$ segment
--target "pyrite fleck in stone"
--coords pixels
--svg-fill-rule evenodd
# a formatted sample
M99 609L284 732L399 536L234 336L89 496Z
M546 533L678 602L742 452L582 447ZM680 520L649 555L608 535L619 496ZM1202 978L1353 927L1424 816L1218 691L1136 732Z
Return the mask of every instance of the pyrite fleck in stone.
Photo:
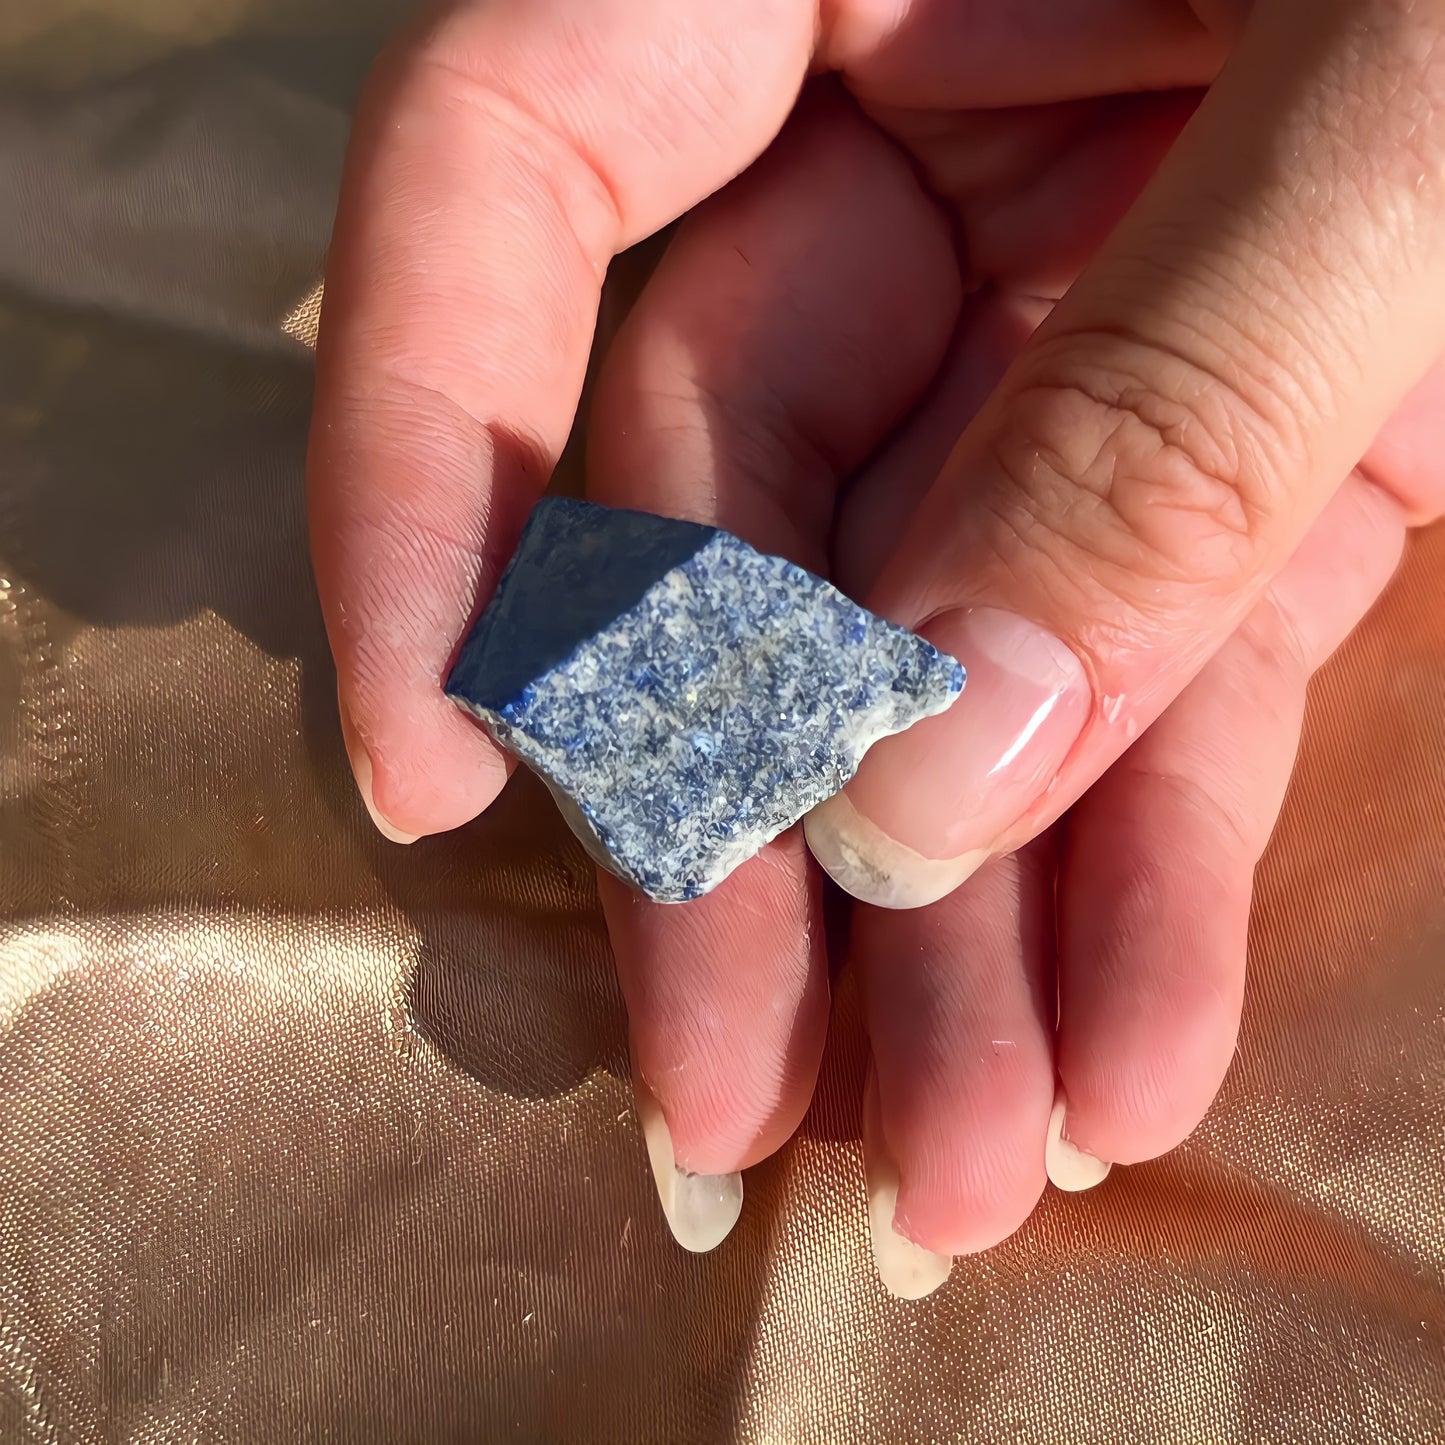
M917 636L862 609L820 578L710 527L558 498L538 504L493 598L470 632L447 682L447 693L547 781L570 823L596 860L658 902L696 899L851 778L871 744L951 705L964 685L964 669Z

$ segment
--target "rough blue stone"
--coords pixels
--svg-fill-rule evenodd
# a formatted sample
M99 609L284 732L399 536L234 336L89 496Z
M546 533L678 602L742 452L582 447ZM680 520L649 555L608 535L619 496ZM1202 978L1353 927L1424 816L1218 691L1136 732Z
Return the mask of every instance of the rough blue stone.
M964 669L920 638L861 609L826 582L782 558L766 556L718 529L561 498L538 504L492 600L467 637L447 683L447 693L549 783L569 822L599 862L658 902L697 898L849 780L871 744L951 705L963 687Z

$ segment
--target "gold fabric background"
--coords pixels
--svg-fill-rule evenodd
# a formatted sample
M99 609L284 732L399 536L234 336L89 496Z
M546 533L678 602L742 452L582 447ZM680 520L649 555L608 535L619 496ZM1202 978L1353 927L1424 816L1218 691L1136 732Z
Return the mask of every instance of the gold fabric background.
M0 1437L4 1442L365 1441L829 1442L1442 1441L1445 1428L1445 531L1420 537L1388 598L1317 685L1297 784L1260 880L1248 1008L1236 1066L1208 1122L1179 1153L1074 1199L1054 1194L1005 1248L959 1264L942 1294L912 1306L885 1297L869 1263L857 1129L862 1056L855 1002L845 980L818 1102L792 1147L748 1176L744 1219L720 1251L698 1259L673 1248L656 1207L626 1083L625 1028L587 867L537 787L514 785L495 812L458 835L398 850L374 835L349 785L304 547L301 478L310 371L305 339L352 92L387 6L69 0L46 8L0 0Z

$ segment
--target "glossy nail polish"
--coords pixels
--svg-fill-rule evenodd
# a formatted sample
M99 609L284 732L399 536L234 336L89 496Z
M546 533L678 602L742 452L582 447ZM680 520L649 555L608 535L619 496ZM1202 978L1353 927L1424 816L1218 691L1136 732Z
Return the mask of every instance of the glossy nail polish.
M1050 1120L1045 1149L1045 1163L1048 1176L1056 1188L1066 1192L1081 1192L1094 1187L1103 1181L1111 1171L1111 1164L1086 1153L1066 1138L1066 1102L1061 1094L1056 1100Z
M874 1076L870 1070L864 1101L863 1147L870 1242L879 1278L891 1294L904 1300L917 1300L932 1294L949 1278L953 1257L929 1250L906 1237L894 1227L900 1178L898 1167L883 1135Z
M1002 836L1043 795L1081 734L1091 708L1091 692L1083 667L1071 650L1037 624L1003 610L979 608L942 614L921 630L930 641L962 662L969 676L962 698L949 710L875 746L846 790L810 813L805 825L809 845L820 863L841 887L863 901L894 909L922 906L950 893L991 855Z
M743 1196L742 1176L738 1172L716 1175L695 1174L677 1165L670 1129L658 1101L646 1087L635 1080L636 1108L663 1214L677 1243L691 1252L700 1253L714 1249L730 1233L740 1215Z
M343 738L354 779L363 802L377 830L391 842L404 845L414 843L419 837L396 828L377 808L373 795L373 765L350 720L348 712L338 694L338 701Z

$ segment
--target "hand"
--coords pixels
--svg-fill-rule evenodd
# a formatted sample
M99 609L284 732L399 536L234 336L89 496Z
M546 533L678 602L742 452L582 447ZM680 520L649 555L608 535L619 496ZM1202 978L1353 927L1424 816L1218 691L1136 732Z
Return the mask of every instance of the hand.
M864 1135L875 1255L891 1289L923 1294L946 1276L949 1256L994 1244L1027 1217L1046 1181L1077 1187L1181 1142L1206 1111L1231 1057L1241 1000L1251 879L1288 782L1309 675L1358 621L1393 572L1407 526L1445 510L1445 25L1434 6L1402 0L1265 0L1237 27L1227 4L1084 0L940 5L914 1L493 0L453 8L381 61L358 115L324 301L310 472L313 549L356 777L379 826L399 840L458 826L489 805L507 764L439 688L475 597L491 587L573 424L606 264L615 253L691 210L604 364L590 421L589 490L597 500L716 523L818 571L964 660L970 685L954 710L876 748L846 792L808 819L808 841L830 874L858 898L849 952L864 992L873 1057ZM630 1017L642 1115L674 1232L695 1248L716 1243L736 1216L739 1171L783 1144L809 1104L829 1013L818 878L796 829L695 905L650 906L607 877L601 886Z

